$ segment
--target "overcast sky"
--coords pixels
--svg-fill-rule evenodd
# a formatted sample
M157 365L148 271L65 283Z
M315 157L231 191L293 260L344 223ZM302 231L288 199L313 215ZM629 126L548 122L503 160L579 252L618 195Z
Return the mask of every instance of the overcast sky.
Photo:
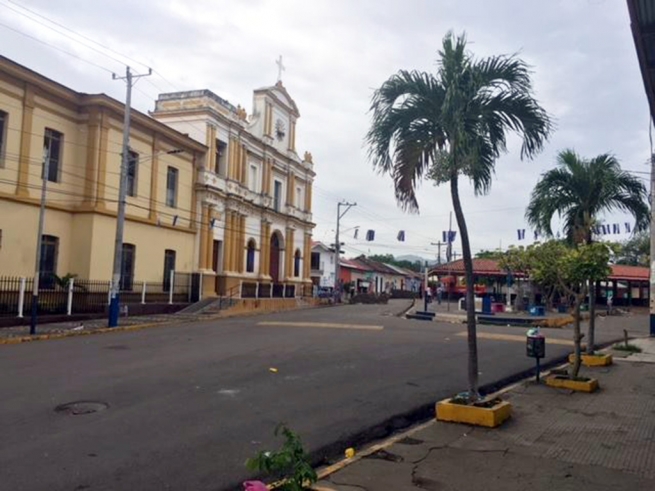
M420 215L407 215L396 206L391 178L373 173L362 141L370 123L369 105L373 90L399 69L434 70L437 51L446 32L467 33L471 51L477 56L517 53L533 67L536 96L556 120L557 128L545 150L533 161L520 161L517 140L511 142L509 152L497 161L495 180L488 196L475 198L467 182L462 182L463 204L474 251L530 243L532 237L523 217L530 193L542 172L553 167L556 152L570 146L585 157L612 151L626 169L647 173L649 154L649 114L630 29L625 0L251 0L131 0L22 0L20 4L43 16L26 11L12 1L0 0L0 43L3 55L80 92L103 93L124 100L124 83L112 80L110 72L124 73L124 61L140 72L151 66L155 73L139 82L133 96L133 107L144 112L152 109L159 92L208 88L232 102L251 110L252 89L276 83L276 58L282 54L286 70L281 78L302 113L297 128L298 152L312 151L317 174L314 195L315 240L330 242L334 239L336 204L341 198L359 204L342 219L342 229L360 226L359 240L354 240L352 230L342 235L348 254L371 253L412 254L434 259L438 248L431 246L447 228L451 204L448 189L424 182L419 193ZM86 39L72 40L50 29L45 17L114 50L108 58L84 45L96 46ZM374 243L363 240L368 229L377 231ZM607 216L607 223L626 222L626 216ZM525 241L517 241L517 229L527 229ZM396 241L397 231L405 230L406 242ZM54 50L53 45L84 60Z

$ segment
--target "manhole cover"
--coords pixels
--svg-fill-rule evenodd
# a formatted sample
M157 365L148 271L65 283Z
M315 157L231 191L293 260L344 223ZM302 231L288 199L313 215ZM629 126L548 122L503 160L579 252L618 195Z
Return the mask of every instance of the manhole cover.
M78 415L94 413L107 409L109 406L107 403L95 401L78 401L60 405L55 408L55 412L73 415Z

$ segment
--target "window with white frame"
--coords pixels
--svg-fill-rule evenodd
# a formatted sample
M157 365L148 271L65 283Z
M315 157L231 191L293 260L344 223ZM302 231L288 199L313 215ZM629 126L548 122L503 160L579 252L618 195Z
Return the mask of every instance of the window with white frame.
M227 143L224 142L216 138L216 152L215 173L223 177L227 177Z
M42 175L50 182L59 182L60 172L60 165L63 140L63 134L55 130L46 127L44 134L44 159ZM46 162L48 170L45 176Z
M258 166L255 164L250 164L249 169L248 186L251 191L257 192L259 188L259 177Z
M296 189L296 202L295 206L299 209L303 210L304 208L304 196L303 189L301 186L297 186Z
M274 203L273 203L275 212L276 211L280 211L281 207L282 195L282 182L276 179L274 182Z
M127 181L126 192L128 196L133 197L137 196L137 181L138 173L139 153L129 150L128 152L127 169L126 175Z
M176 208L177 206L178 177L178 169L173 167L169 166L167 172L166 197L166 206Z

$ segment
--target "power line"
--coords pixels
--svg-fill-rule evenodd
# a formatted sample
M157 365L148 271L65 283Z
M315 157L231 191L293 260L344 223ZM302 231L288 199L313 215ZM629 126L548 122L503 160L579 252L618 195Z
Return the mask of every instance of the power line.
M92 62L77 55L68 51L58 47L40 39L0 22L0 26L1 26L16 33L31 39L45 45L79 60L87 63L107 72L112 73L111 70L96 63Z
M126 55L119 53L91 38L84 35L56 21L12 0L5 0L5 1L14 5L25 11L26 11L79 37L94 44L107 51L139 65L148 68L148 65ZM123 65L125 64L125 62L116 58L87 44L81 42L81 41L31 17L24 13L8 5L4 4L4 6L25 17L58 33L67 37L75 42L77 42Z

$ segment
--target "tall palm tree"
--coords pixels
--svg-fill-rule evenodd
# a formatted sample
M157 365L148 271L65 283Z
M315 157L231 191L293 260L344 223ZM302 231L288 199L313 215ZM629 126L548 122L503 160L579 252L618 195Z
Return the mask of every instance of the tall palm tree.
M603 212L620 211L630 213L636 220L635 231L647 229L650 223L650 214L646 187L638 178L621 169L620 164L616 158L609 154L602 154L590 159L583 158L570 149L560 151L557 157L557 166L543 174L534 189L526 213L527 221L539 232L552 237L551 221L554 215L558 214L563 220L563 231L571 244L591 243L593 239L593 230ZM595 289L593 284L589 294L590 312L587 339L587 353L593 353L595 346Z
M477 60L466 49L466 38L448 33L445 37L439 55L436 73L401 71L391 77L374 93L371 106L372 123L366 138L370 159L375 169L393 177L397 201L405 210L417 212L419 208L415 193L418 182L426 177L438 184L449 183L453 206L460 234L465 269L468 341L468 367L469 395L474 400L478 393L478 367L474 296L473 269L469 236L459 194L459 177L464 176L471 179L476 195L487 193L490 188L496 160L506 149L507 132L513 132L522 137L521 158L529 158L540 151L551 130L551 121L548 115L533 97L529 67L515 56L493 56Z

